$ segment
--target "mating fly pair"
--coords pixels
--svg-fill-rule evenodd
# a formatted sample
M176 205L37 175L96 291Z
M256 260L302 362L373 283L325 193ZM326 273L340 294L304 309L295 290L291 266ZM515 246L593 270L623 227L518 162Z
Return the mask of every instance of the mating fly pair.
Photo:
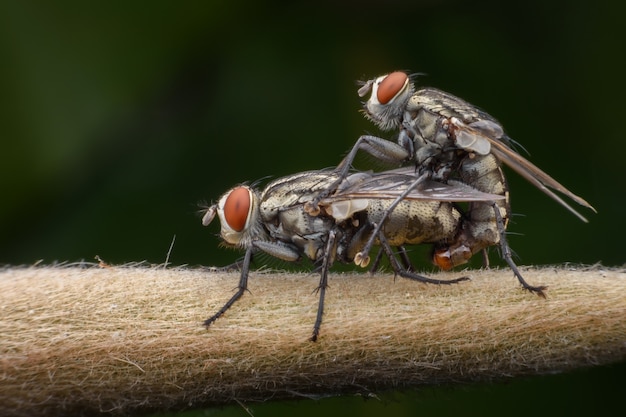
M543 297L545 287L529 285L523 278L512 259L504 234L511 214L508 187L501 166L507 165L584 221L587 220L563 200L554 190L595 212L594 208L516 152L512 147L512 141L493 117L455 96L433 88L416 89L409 76L402 72L394 72L363 83L358 92L361 97L371 93L362 111L383 131L397 131L397 143L371 135L363 135L336 169L298 174L271 182L261 193L244 186L236 187L223 196L218 203L207 210L203 223L208 225L217 212L222 224L221 236L226 243L246 249L238 291L215 315L205 321L207 326L221 316L245 292L252 253L259 250L291 262L304 255L314 261L321 261L320 300L312 340L317 338L321 321L328 268L335 259L367 266L372 245L380 244L398 275L426 282L449 283L463 280L437 281L412 273L407 260L401 267L392 252L392 247L399 247L401 255L405 244L434 243L433 262L444 270L466 263L473 255L499 244L504 258L524 288ZM389 171L375 174L361 173L350 175L351 164L360 149L383 161L407 165L404 171ZM467 209L460 209L456 202L467 202Z
M217 213L221 226L221 236L225 244L246 249L238 290L224 306L204 323L207 327L216 320L242 296L246 289L252 254L260 251L286 261L297 261L305 257L319 264L320 272L318 312L311 339L317 340L322 319L329 267L337 260L346 263L352 262L368 240L372 239L388 257L395 273L409 279L436 284L448 284L466 280L465 277L449 280L436 280L413 273L403 246L409 244L432 243L440 246L456 236L462 216L453 202L498 201L502 196L484 193L460 183L441 184L424 178L416 184L413 168L377 173L355 173L341 180L335 171L315 171L296 174L272 181L261 191L245 185L235 187L222 196L217 203L207 209L203 218L203 225L209 225ZM305 209L316 198L319 212L312 216ZM339 183L335 191L319 199L320 193L326 193L330 185ZM373 236L375 225L384 221L386 227ZM402 265L397 259L392 247L399 247Z

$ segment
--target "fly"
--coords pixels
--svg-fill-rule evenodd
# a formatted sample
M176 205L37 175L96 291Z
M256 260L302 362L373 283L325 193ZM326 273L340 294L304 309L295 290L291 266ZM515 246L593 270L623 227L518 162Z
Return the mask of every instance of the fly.
M397 144L372 135L361 136L352 149L336 169L342 179L347 174L358 150L363 150L384 161L395 163L414 163L417 176L424 175L431 179L445 183L456 180L483 192L501 196L501 200L472 202L468 206L458 235L453 241L442 245L434 251L433 262L444 270L467 262L474 254L496 244L502 247L505 259L525 288L542 296L544 287L534 287L526 284L510 256L505 238L505 232L510 215L509 194L507 183L501 168L502 163L506 164L583 221L588 221L554 191L558 192L583 206L595 211L589 203L569 190L511 148L511 141L495 118L463 100L448 93L432 88L416 88L407 74L398 71L364 82L358 92L361 97L371 93L363 108L364 115L382 130L398 130ZM308 208L311 213L316 213L318 201L313 201ZM364 246L363 255L366 259L373 241Z
M321 265L320 272L318 311L311 338L314 342L319 334L330 265L336 260L347 263L352 262L371 238L389 258L394 272L403 277L429 283L448 284L464 281L465 277L449 280L436 280L414 273L405 259L403 267L395 257L392 247L400 247L400 255L404 255L404 245L425 243L442 244L457 235L462 215L453 202L499 200L500 196L481 192L465 185L456 183L444 184L424 178L416 182L412 168L378 173L353 173L343 180L334 192L318 200L320 212L315 215L310 215L304 207L340 178L335 171L315 171L299 173L272 181L261 191L243 184L226 192L216 204L206 209L202 222L207 227L217 214L221 224L221 237L225 244L245 249L238 290L218 311L203 323L207 327L225 313L246 291L251 260L254 253L260 251L283 260L293 262L305 257ZM385 225L380 231L374 231L379 222Z

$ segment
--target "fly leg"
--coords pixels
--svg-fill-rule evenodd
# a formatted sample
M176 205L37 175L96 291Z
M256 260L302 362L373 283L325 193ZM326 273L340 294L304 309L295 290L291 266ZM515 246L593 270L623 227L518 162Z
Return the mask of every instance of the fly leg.
M375 259L372 265L369 270L370 274L374 274L377 271L381 261L384 253L382 249L380 250L379 250Z
M449 280L442 280L429 278L415 273L401 267L394 255L390 245L382 232L378 235L382 249L388 257L394 272L402 277L426 283L437 284L451 284L471 280L467 276Z
M399 256L403 266L406 271L413 272L414 268L409 257L405 247L402 245L398 246L398 250ZM373 264L370 269L369 272L373 274L377 271L383 256L384 252L381 248L377 254Z
M400 163L409 159L413 154L412 150L385 139L370 135L361 135L353 147L335 169L335 171L340 177L334 182L324 191L319 194L311 201L305 204L305 210L309 214L314 216L319 214L319 201L335 192L342 182L347 176L358 151L363 150L379 160L390 163Z
M210 267L208 268L212 271L226 272L235 271L239 271L242 269L243 263L243 258L241 258L236 261L235 262L225 266L217 267Z
M546 286L532 286L525 281L513 260L510 248L506 240L504 222L499 209L496 203L491 204L494 209L498 231L500 235L500 240L499 242L503 258L507 263L521 284L523 288L543 298L547 298L544 292L547 288Z
M489 255L486 247L480 252L482 253L483 267L483 268L488 269L490 265Z
M398 247L401 260L406 271L412 272L416 271L412 264L405 247L402 245Z
M429 175L426 173L421 175L411 184L407 188L401 195L396 198L396 199L383 214L381 219L375 227L370 237L360 252L357 253L354 259L355 264L364 267L368 265L370 261L369 252L370 252L376 238L382 236L381 230L385 221L398 204L416 187L428 178Z
M321 326L324 307L325 292L328 285L328 273L333 257L333 252L336 239L336 234L335 230L331 230L328 235L328 240L326 245L322 264L320 273L321 275L319 285L316 291L319 292L319 299L317 315L310 341L315 342L318 338Z
M351 150L337 167L338 170L341 170L347 174L348 170L355 158L358 150L363 150L379 160L388 163L400 163L408 160L413 156L412 142L408 140L406 147L379 137L371 135L361 135Z
M249 271L250 264L252 256L253 248L251 247L246 250L246 251L242 266L241 275L237 291L225 305L215 314L209 318L204 321L204 326L208 328L211 324L224 314L247 290L247 286Z

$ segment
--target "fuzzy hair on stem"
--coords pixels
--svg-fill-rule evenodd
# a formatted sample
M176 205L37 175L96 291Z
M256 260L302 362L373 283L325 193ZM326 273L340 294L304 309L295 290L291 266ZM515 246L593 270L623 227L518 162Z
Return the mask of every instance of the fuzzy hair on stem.
M64 266L6 267L0 271L0 416L118 415L288 398L327 396L417 387L432 384L452 384L503 380L618 362L626 359L626 270L597 266L521 267L527 281L548 286L547 300L522 290L509 269L466 270L472 281L449 286L427 285L385 274L330 274L320 338L315 343L308 340L316 317L318 275L251 271L248 293L206 330L201 323L232 296L240 274L215 272L208 269L138 265L114 266L101 262L97 267ZM435 273L432 278L449 279L459 273Z

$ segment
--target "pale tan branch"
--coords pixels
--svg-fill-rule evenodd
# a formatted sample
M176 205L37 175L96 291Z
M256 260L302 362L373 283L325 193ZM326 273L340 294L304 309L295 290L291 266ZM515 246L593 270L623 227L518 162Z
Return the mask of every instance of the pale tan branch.
M510 270L466 271L473 281L450 286L426 285L384 274L373 276L366 274L331 275L320 339L315 344L309 341L318 301L314 292L318 279L317 274L251 273L249 292L207 331L201 324L231 296L240 276L198 269L122 266L100 268L52 267L10 268L0 272L0 415L56 415L104 412L120 414L157 409L177 409L205 404L220 404L313 395L334 395L440 383L470 382L553 372L620 361L626 358L626 273L622 270L594 267L522 268L525 277L531 284L549 286L547 301L521 290ZM459 276L459 272L434 276L447 279Z

